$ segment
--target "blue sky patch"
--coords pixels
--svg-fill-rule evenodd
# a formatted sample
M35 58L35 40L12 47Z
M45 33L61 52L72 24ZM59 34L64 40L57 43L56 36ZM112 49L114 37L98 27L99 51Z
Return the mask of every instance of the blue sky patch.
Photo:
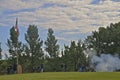
M79 21L81 19L76 17L71 17L71 20L74 21Z
M111 0L115 2L120 2L120 0Z
M47 8L56 6L59 7L67 7L67 5L60 4L52 3L46 3L42 5L41 8Z
M100 0L94 0L90 3L93 4L99 4Z
M36 10L33 8L29 9L24 9L13 11L15 10L4 10L3 14L5 15L10 14L14 14L15 13L16 14L20 12L34 12Z

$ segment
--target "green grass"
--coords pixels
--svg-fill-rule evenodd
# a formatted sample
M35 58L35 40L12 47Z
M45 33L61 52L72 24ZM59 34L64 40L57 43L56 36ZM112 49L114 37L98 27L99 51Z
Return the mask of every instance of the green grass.
M81 72L83 73L77 72L46 72L42 73L36 73L22 74L8 75L2 75L0 76L0 80L120 80L120 72Z

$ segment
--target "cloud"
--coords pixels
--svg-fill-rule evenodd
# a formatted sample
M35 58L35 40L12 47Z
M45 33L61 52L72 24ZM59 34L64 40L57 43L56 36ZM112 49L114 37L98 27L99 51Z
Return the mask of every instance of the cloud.
M57 37L56 39L68 42L72 41L71 40L61 37Z
M33 8L37 8L43 4L43 2L42 4L43 0L33 0L35 1L31 0L24 0L26 1L22 0L8 0L10 1L6 0L1 0L0 3L0 7L4 9L14 10L12 11L16 10L27 9Z
M58 40L58 43L63 46L65 46L62 44L69 44L71 40L72 40L76 41L80 39L84 40L86 37L86 36L91 34L91 32L96 30L100 27L103 26L107 26L111 23L115 23L120 21L120 1L118 0L0 0L0 27L9 27L9 28L15 25L15 20L17 16L18 18L18 24L20 28L21 26L21 32L23 32L28 28L23 29L25 28L22 27L28 27L28 25L33 24L37 25L40 30L44 30L45 31L40 31L40 38L41 36L44 41L46 39L47 35L46 33L48 28L53 28L54 32L55 30L55 35ZM20 35L20 39L21 38L24 36L24 32L23 35ZM7 35L10 33L6 34Z
M54 29L55 30L78 30L77 32L73 31L74 32L69 32L65 33L64 31L64 34L75 34L77 35L81 33L89 33L93 31L98 29L98 27L102 26L106 26L110 24L112 22L114 23L119 21L120 17L120 2L119 2L116 0L113 1L113 0L91 0L8 0L0 0L0 11L1 9L0 18L1 18L0 23L1 26L10 26L14 25L15 19L17 16L19 19L19 25L27 27L30 24L34 24L38 26L38 27L42 27L46 29L50 27ZM6 23L7 21L7 25ZM95 4L97 5L94 5Z
M120 2L120 0L112 0L110 1Z

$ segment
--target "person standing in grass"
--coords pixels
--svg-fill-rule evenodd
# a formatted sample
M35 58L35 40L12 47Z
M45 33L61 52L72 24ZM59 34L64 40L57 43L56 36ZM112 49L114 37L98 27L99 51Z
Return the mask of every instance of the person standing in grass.
M18 73L17 72L17 65L15 64L14 63L13 68L14 74Z
M44 65L42 63L40 66L41 70L42 73L44 70Z
M8 66L7 69L7 74L10 74L10 66Z

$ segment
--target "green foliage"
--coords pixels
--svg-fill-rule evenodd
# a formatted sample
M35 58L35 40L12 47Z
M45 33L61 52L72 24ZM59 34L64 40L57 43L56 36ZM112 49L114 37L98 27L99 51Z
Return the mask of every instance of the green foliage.
M44 63L45 67L45 71L50 72L55 72L62 71L61 65L62 63L62 61L60 57L56 57L54 58L47 58L45 62Z
M0 59L2 59L2 54L0 52Z
M50 57L52 57L53 58L58 56L59 45L57 44L57 40L53 34L54 32L51 27L50 29L49 27L48 32L47 36L48 35L46 42L45 40L45 46L46 44L45 50L49 53Z
M33 25L29 25L27 32L25 35L25 39L27 43L26 45L18 41L18 36L19 36L16 32L14 27L13 26L10 30L10 39L7 40L7 45L9 49L10 57L7 57L6 61L2 61L0 64L1 65L0 68L1 72L2 70L4 71L8 65L17 63L16 62L16 57L18 53L19 59L19 64L21 64L23 68L23 72L30 72L32 67L35 66L40 66L41 63L44 63L45 69L45 71L65 71L61 66L66 65L66 71L74 71L78 70L80 64L84 65L88 65L89 62L88 62L86 57L83 51L89 48L91 49L91 48L97 51L98 55L101 53L112 54L116 54L116 53L120 55L120 22L115 24L110 24L110 26L104 27L100 27L98 31L94 31L93 30L92 35L88 36L84 44L80 41L79 41L76 43L75 41L71 41L71 44L68 46L65 45L63 51L62 49L61 54L59 51L59 45L57 44L57 40L51 27L48 30L47 36L48 35L47 39L44 44L45 44L45 51L49 53L50 57L46 57L43 59L44 52L43 51L43 47L42 49L43 42L39 37L38 30L37 26ZM60 57L59 56L59 54L63 55ZM16 51L17 49L17 53Z
M1 42L0 44L0 59L2 59L2 54L1 53L2 51L1 46Z
M6 70L8 65L7 60L0 60L0 74L6 74Z
M110 26L105 27L107 28L101 27L100 27L98 31L94 31L91 36L87 36L89 37L85 40L87 40L89 44L89 48L93 48L97 51L98 55L100 53L112 54L116 54L114 53L120 54L120 35L119 37L120 33L120 22L115 24L110 24Z
M68 67L69 70L71 71L71 70L73 71L76 70L74 71L78 70L79 66L79 64L86 64L87 62L86 63L86 58L83 52L82 44L81 41L78 41L77 45L75 42L76 41L71 41L71 43L70 47L66 46L65 47L64 53L63 57L62 57L64 62Z
M37 26L33 25L29 25L27 32L25 35L25 40L27 41L28 45L26 45L25 49L27 50L25 50L28 57L29 54L30 59L29 57L29 61L31 61L31 65L34 66L38 64L39 66L40 62L41 58L42 60L43 53L42 46L43 42L44 41L40 40L38 32L38 30Z
M14 25L10 30L10 36L11 34L10 39L11 41L15 48L16 46L17 48L18 39L18 35L15 30Z
M16 64L17 63L16 61L17 53L19 57L19 63L21 63L21 58L20 57L23 50L23 44L22 43L18 41L18 35L16 31L15 30L14 25L10 30L10 39L7 40L7 45L9 49L9 52L11 56L8 58L8 62L11 64Z

